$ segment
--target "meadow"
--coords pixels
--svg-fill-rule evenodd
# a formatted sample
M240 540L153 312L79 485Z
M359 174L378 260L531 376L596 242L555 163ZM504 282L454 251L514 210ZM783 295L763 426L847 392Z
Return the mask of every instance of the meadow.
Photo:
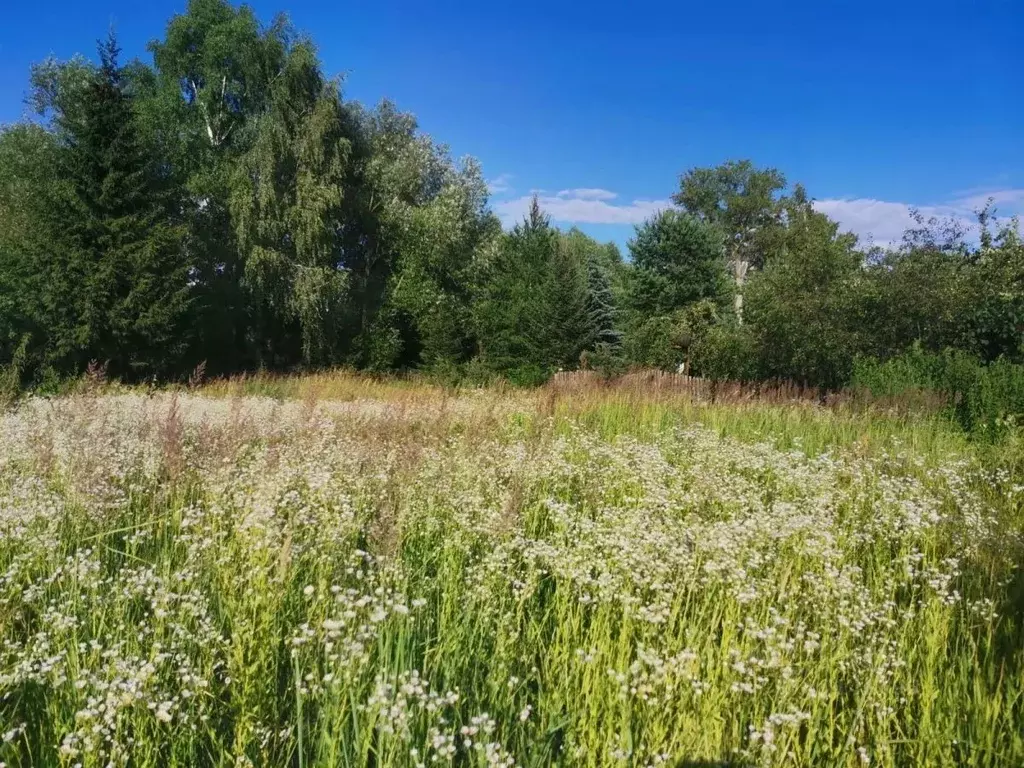
M1024 472L1012 434L996 445L972 441L945 419L875 404L811 402L785 396L709 398L646 385L450 391L424 384L327 375L226 381L175 392L88 386L62 397L25 399L0 416L0 766L714 766L1024 766Z

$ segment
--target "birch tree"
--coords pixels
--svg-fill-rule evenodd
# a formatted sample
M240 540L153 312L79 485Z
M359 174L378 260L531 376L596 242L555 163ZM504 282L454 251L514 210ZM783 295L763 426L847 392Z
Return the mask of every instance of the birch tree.
M762 268L780 241L785 220L781 193L786 187L785 177L774 168L758 169L748 160L727 162L717 167L692 169L681 176L679 189L672 200L690 213L720 228L726 236L726 260L735 285L734 308L738 321L743 321L744 287L750 271Z

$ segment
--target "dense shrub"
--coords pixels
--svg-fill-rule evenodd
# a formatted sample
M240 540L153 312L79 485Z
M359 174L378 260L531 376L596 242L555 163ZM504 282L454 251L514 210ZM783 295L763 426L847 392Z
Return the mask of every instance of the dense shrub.
M861 357L855 362L852 383L853 387L870 391L872 395L892 397L917 390L928 390L942 393L948 397L948 412L964 429L980 435L995 436L1020 423L1024 417L1024 366L1002 359L986 364L963 351L947 350L940 354L926 352L917 346L904 354L885 361Z
M695 345L693 352L694 370L703 376L715 380L749 381L757 376L756 361L756 340L749 326L743 326L735 324L723 324L711 328Z

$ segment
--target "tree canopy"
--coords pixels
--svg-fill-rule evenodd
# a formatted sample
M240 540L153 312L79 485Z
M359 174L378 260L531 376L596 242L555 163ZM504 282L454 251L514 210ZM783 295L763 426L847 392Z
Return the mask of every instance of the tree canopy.
M149 46L150 60L122 61L114 36L100 42L95 56L40 62L29 74L35 118L0 129L0 365L36 387L80 373L95 362L126 381L183 379L200 363L212 374L343 366L380 371L426 370L457 376L504 376L523 383L541 381L554 371L593 366L653 366L719 378L784 378L830 388L848 384L859 359L891 360L911 350L956 350L983 363L1024 359L1024 250L1016 221L999 222L990 208L980 212L977 238L950 222L919 220L897 247L865 249L820 212L802 185L790 186L782 172L739 159L683 172L671 206L638 225L624 258L615 244L598 242L579 229L559 230L535 198L525 218L505 232L490 207L482 169L473 158L454 159L446 146L422 132L414 116L385 99L372 109L344 98L344 81L324 72L314 43L280 15L264 25L250 7L221 0L191 0Z

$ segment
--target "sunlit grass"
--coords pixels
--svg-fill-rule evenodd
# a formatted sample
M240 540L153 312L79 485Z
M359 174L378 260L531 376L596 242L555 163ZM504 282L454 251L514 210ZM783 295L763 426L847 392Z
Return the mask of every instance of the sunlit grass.
M942 419L807 402L711 402L681 394L596 386L572 391L447 391L426 383L325 374L316 378L207 383L197 394L88 394L46 402L29 400L0 420L0 760L12 765L152 766L681 765L1016 765L1024 763L1024 587L1020 578L1022 490L1008 455L972 444Z

